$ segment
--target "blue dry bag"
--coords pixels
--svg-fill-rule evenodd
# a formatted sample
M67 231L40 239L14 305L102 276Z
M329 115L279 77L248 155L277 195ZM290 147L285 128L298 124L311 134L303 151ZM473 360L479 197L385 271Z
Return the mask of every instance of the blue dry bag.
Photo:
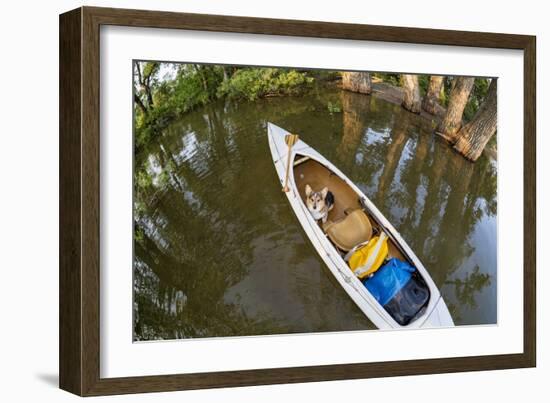
M368 290L382 306L386 305L407 283L411 278L412 274L416 269L407 262L402 261L396 258L391 258L388 262L375 272L373 276L365 280L363 283Z

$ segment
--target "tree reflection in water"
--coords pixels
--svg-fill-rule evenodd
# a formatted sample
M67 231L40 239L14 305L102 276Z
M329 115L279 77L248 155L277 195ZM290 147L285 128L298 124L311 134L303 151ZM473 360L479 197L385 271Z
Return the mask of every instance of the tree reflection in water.
M218 102L187 114L136 156L135 204L134 311L134 339L141 340L366 329L373 327L338 284L310 244L281 193L267 145L266 122L271 121L299 135L344 171L377 205L417 253L442 291L457 324L496 323L496 163L484 157L474 164L467 162L431 135L430 123L376 97L336 91L314 92L307 96L266 99L250 103ZM327 111L329 105L341 105L341 112Z

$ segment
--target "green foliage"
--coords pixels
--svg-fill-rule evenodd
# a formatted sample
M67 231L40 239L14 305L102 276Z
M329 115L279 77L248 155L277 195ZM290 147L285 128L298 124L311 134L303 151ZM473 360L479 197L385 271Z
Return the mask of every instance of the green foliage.
M154 77L158 71L160 66L160 63L156 62L145 62L147 63L143 63L143 67L142 72L144 78L146 79L150 77Z
M339 113L343 112L342 111L342 107L340 103L338 102L333 103L330 101L328 101L327 106L327 108L330 114Z
M401 74L385 73L372 73L373 77L395 86L401 86Z
M471 121L482 104L486 97L490 83L489 79L483 78L476 78L474 81L474 86L471 93L467 104L464 111L464 119L467 121Z
M315 70L307 73L309 74L308 75L312 77L317 81L333 81L341 79L341 75L339 71L325 70Z
M430 80L430 76L428 75L418 75L419 86L420 90L420 94L423 98L427 92Z
M151 185L152 185L152 179L150 175L144 170L140 170L136 171L135 178L136 186L140 188L146 188Z
M480 292L482 289L491 284L491 276L486 273L480 273L480 267L476 265L473 271L466 275L465 279L456 279L445 282L448 284L453 284L455 287L455 291L457 298L462 305L466 305L473 309L477 308L477 304L475 298L475 294Z
M463 117L466 122L472 120L482 104L487 94L490 80L486 78L477 78L474 80L474 84L465 108ZM450 76L445 77L440 102L442 106L447 107L454 77Z
M135 146L138 151L146 146L153 137L160 134L175 118L195 108L206 104L220 97L235 98L254 100L261 97L283 95L294 95L299 94L311 85L315 79L307 73L289 69L265 68L234 68L217 66L186 64L178 65L168 64L164 66L177 70L174 78L164 79L159 76L163 63L137 62L134 74L134 88L135 94L141 102L135 102Z
M171 80L161 81L157 79L152 81L153 105L150 105L146 111L142 111L136 104L135 111L135 142L138 149L146 145L152 137L160 133L174 118L199 106L207 103L216 98L216 91L223 78L223 71L221 67L215 66L181 65L175 78ZM149 63L144 65L143 72L147 72ZM141 99L144 94L135 91ZM159 72L157 67L155 74Z
M381 81L397 87L401 87L402 85L401 78L403 74L383 73L371 73L372 77ZM426 94L430 79L430 75L418 75L419 87L421 96L424 96Z
M449 76L445 76L443 82L442 90L440 98L440 102L442 106L447 107L448 105L450 94L452 87L452 83L453 77Z
M142 227L136 225L134 229L134 238L135 242L139 242L140 243L144 241L145 237L144 232ZM146 209L143 207L141 207L142 210ZM140 203L141 206L144 203Z
M295 95L299 94L313 82L314 78L309 76L304 72L299 72L295 70L291 70L274 68L244 68L236 70L229 80L223 81L218 89L217 93L219 97L226 97L232 99L245 99L253 101L259 98L268 96Z

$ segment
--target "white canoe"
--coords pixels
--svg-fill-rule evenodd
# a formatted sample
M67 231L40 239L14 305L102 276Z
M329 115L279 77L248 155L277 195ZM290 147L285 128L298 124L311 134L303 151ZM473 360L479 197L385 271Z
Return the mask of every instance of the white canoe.
M451 327L454 323L447 307L437 287L421 262L397 231L360 189L329 161L301 140L292 147L290 156L291 162L288 185L290 190L285 193L292 208L309 239L338 282L365 315L380 329ZM351 204L356 203L368 216L373 224L389 236L390 255L407 261L416 268L424 283L429 289L429 298L423 307L407 325L399 324L394 318L376 299L353 273L343 257L343 253L339 251L307 209L303 187L310 182L319 184L320 175L324 170L330 178L329 188L334 194L336 201L335 207L329 215L329 219L338 210L354 206L337 205L345 203ZM272 123L268 123L268 136L270 149L277 174L282 186L285 178L288 149L284 137L290 133Z

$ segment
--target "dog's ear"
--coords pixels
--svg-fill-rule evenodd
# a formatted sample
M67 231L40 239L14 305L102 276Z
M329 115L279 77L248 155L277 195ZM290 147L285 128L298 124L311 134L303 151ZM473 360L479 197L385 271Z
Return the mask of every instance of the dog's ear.
M311 195L312 191L312 189L309 184L306 184L305 189L306 198L307 197L309 197Z
M321 192L322 194L323 199L325 199L328 193L328 187L324 187L326 188L323 188Z

